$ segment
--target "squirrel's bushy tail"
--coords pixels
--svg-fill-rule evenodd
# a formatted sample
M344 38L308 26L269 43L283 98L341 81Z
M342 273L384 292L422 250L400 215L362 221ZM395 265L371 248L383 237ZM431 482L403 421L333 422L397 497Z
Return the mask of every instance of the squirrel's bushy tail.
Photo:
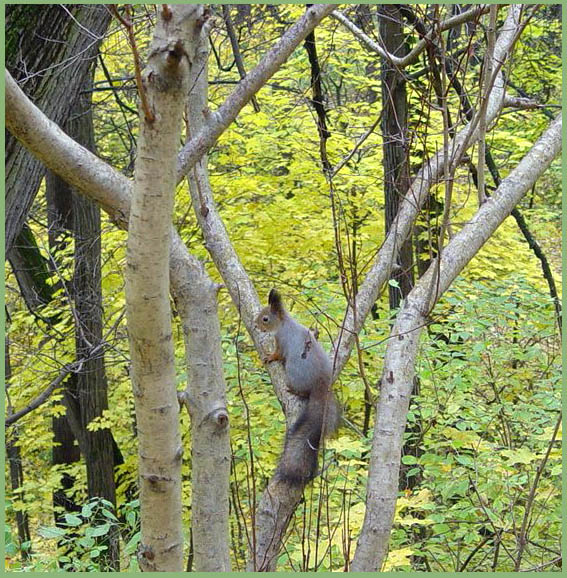
M288 432L283 451L276 473L276 477L281 480L293 485L305 484L316 475L318 451L323 428L323 437L329 436L338 428L340 417L340 408L334 394L326 384L322 384L312 391L306 407Z

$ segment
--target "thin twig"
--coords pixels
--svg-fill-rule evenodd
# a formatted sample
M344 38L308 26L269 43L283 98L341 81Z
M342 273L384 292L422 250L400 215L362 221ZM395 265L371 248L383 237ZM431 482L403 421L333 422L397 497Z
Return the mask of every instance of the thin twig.
M131 14L131 6L127 4L125 6L126 18L122 17L118 12L117 5L113 4L109 6L112 13L126 29L128 39L134 59L135 75L141 105L145 118L148 123L153 123L155 120L155 116L149 105L143 82L141 68L141 61L134 33L134 29Z
M397 57L391 54L368 36L342 13L336 9L330 16L339 21L347 28L362 42L370 49L389 61L394 65L403 68L415 62L423 51L434 38L437 30L437 26L426 34L405 57ZM478 7L449 18L439 24L439 32L443 32L449 29L474 19L489 10L489 5L480 5Z
M522 524L518 538L518 553L515 562L515 571L519 571L523 555L527 540L527 527L532 511L533 504L535 499L535 495L539 482L541 476L545 467L552 449L557 437L562 421L562 415L559 413L552 436L548 444L546 452L539 464L526 502Z

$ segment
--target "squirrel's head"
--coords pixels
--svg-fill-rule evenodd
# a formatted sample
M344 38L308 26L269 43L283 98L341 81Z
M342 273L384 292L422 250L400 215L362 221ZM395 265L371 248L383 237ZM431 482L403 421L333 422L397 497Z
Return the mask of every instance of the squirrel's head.
M285 312L280 294L277 290L273 289L269 292L268 302L268 306L262 309L256 318L256 325L261 331L268 332L276 332L284 316Z

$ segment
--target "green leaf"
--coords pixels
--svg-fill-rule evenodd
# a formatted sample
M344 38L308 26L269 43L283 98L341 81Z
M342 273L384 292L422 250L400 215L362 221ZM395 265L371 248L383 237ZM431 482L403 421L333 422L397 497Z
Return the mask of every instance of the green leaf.
M93 505L89 503L82 505L81 514L82 516L87 519L91 517L93 509Z
M93 537L97 537L102 536L107 534L111 526L110 522L105 524L98 526L94 527L90 535Z
M117 522L118 522L118 520L114 514L109 510L106 508L101 509L102 513L105 517Z
M125 517L127 523L131 528L135 527L137 515L136 517L136 512L132 511L128 511Z
M500 453L509 459L509 463L514 464L528 464L537 459L538 457L537 455L526 448L520 448L516 450L504 450Z
M65 517L64 515L65 520L68 525L73 527L80 526L83 522L81 518L75 515L71 514L65 514Z
M49 539L55 539L63 537L66 533L65 529L57 527L39 527L38 534L44 538Z
M434 524L432 527L432 531L436 534L444 534L449 533L451 529L449 525L444 523L439 523L441 524Z
M406 465L410 465L417 464L418 462L417 458L415 456L411 455L406 455L402 457L402 463Z
M140 542L141 532L137 532L137 533L133 535L131 539L128 542L125 547L125 552L128 554L133 554L136 550L139 543Z

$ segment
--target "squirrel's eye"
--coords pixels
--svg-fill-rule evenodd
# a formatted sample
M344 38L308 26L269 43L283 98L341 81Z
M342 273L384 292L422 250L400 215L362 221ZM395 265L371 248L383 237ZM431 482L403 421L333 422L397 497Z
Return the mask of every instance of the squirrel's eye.
M268 316L264 316L262 319L264 323L268 323L269 319L269 317Z

